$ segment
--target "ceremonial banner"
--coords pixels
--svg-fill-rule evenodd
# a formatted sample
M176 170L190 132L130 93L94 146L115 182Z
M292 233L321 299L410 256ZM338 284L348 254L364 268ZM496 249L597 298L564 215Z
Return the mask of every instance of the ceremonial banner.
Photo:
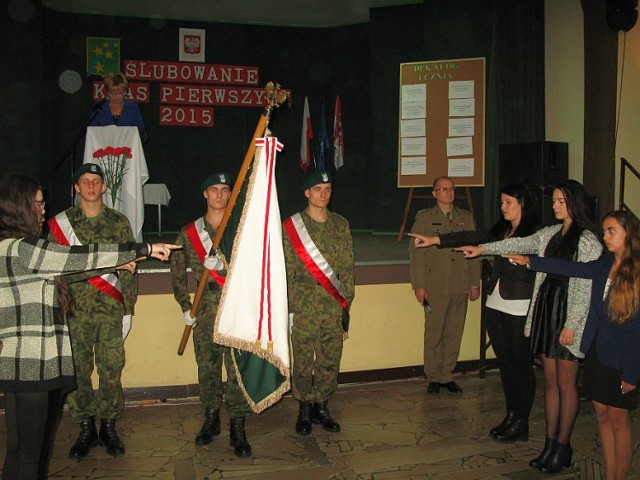
M344 145L341 115L341 106L340 97L336 95L334 115L334 129L333 133L334 141L334 164L337 171L344 163Z
M311 162L311 152L310 141L314 138L312 130L311 120L309 110L308 100L305 95L302 128L301 142L300 159L299 165L302 170L306 172Z
M275 179L275 167L276 153L283 148L275 137L256 139L257 148L250 175L244 183L243 188L220 245L222 252L228 260L226 243L230 238L234 239L225 282L214 326L214 342L234 348L233 362L240 386L252 410L257 414L278 401L290 389L290 375L286 273L282 240L282 231Z
M87 49L86 53L87 59L87 75L99 75L103 76L107 74L120 71L120 39L116 38L92 37L87 37Z
M322 105L320 125L319 132L319 150L318 161L316 167L318 171L326 171L326 165L325 161L326 155L326 150L330 148L329 140L328 135L326 123L326 115L325 100L323 99Z
M91 127L87 128L84 158L84 163L96 163L102 167L107 190L103 197L105 205L122 213L129 219L133 234L137 242L142 242L142 228L144 221L144 205L143 186L149 178L148 170L137 126L123 127L112 126Z

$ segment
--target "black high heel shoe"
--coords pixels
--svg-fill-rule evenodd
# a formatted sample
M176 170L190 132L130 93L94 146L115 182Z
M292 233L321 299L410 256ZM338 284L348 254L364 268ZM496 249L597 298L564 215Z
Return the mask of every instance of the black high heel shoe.
M561 471L563 467L566 468L571 466L572 462L572 448L567 444L556 443L552 452L547 461L540 466L539 470L545 473L557 473Z
M540 470L541 466L545 464L548 460L554 449L556 444L556 440L548 437L545 440L545 445L539 456L533 459L529 462L529 466Z
M496 440L504 442L511 442L528 440L529 427L527 418L522 416L518 415L513 422L506 426L503 430L499 431L493 436Z
M508 410L506 415L500 424L490 430L490 436L495 438L495 435L501 432L515 420L517 416L516 412L513 410Z

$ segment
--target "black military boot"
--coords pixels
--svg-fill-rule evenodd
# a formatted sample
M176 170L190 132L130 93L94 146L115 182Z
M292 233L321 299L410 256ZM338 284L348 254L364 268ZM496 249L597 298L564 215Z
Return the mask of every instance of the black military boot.
M101 446L106 446L107 452L110 455L115 457L124 455L125 451L124 444L121 442L115 429L115 419L102 419L99 434L99 442Z
M215 436L219 435L221 430L220 425L219 409L214 409L206 406L205 413L205 420L202 427L194 440L197 445L206 445L212 442L214 437Z
M307 402L299 401L300 405L299 414L296 423L296 431L299 435L306 436L310 434L312 429L311 415L312 413L312 404Z
M95 425L95 419L93 416L84 419L80 421L80 433L76 441L69 452L69 458L78 460L87 456L90 449L98 444L98 434Z
M251 445L247 441L244 426L245 417L232 417L230 421L230 444L234 449L234 454L239 457L247 457L252 455Z
M332 418L327 405L329 401L325 401L320 403L313 403L312 415L311 419L313 423L321 425L324 430L331 432L340 432L340 425Z

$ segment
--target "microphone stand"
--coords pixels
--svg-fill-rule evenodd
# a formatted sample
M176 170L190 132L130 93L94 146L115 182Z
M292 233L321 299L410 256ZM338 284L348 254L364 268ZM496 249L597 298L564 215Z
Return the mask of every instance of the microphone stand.
M87 127L90 126L95 118L105 105L106 99L99 104L98 103L98 108L92 109L94 111L87 124L83 128L82 130L75 138L68 149L61 155L54 168L54 172L57 172L69 156L71 156L71 169L69 178L72 179L75 171L75 164L76 148L78 144L86 134ZM70 190L70 206L74 206L74 187L72 183Z

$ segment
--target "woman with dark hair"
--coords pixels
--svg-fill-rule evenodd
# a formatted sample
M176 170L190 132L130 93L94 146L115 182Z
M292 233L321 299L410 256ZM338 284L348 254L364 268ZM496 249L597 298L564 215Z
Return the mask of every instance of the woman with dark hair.
M526 440L528 436L528 419L532 408L536 385L528 339L523 334L533 286L534 274L521 266L515 266L500 256L495 256L491 275L487 285L486 318L487 331L498 362L506 404L506 416L499 425L491 429L490 435L497 440L504 441ZM523 237L533 234L538 228L535 200L529 189L523 184L510 184L500 190L500 218L489 232L465 231L429 237L414 234L416 247L427 247L435 244L440 248L448 248L515 237Z
M586 355L583 379L583 395L592 400L598 419L607 480L622 480L627 478L632 452L632 435L629 422L629 410L637 408L640 376L640 267L640 222L631 212L617 210L609 213L603 219L604 242L609 253L602 255L598 260L586 263L578 263L562 260L512 255L507 256L516 263L529 266L533 270L592 279L591 304L580 347Z
M98 244L67 247L39 239L45 211L42 190L36 181L23 175L9 174L0 180L0 296L0 388L5 394L5 416L7 424L7 448L2 478L26 480L41 477L46 469L47 447L45 437L48 419L58 414L49 408L52 397L60 397L75 387L74 370L68 326L59 310L58 293L55 278L62 274L112 267L150 256L165 261L174 245L156 244Z
M537 273L535 277L533 293L525 327L525 335L530 336L532 352L542 360L545 385L545 405L546 441L541 454L530 462L531 466L547 473L555 473L571 465L572 452L570 439L579 408L579 398L576 383L580 360L584 357L579 348L585 321L588 314L591 284L590 279L570 278L566 275ZM602 251L602 244L593 224L586 215L587 195L582 184L573 180L568 180L557 185L554 189L552 203L555 216L562 224L543 228L531 236L459 248L468 259L484 254L495 255L519 253L587 262L597 259Z

